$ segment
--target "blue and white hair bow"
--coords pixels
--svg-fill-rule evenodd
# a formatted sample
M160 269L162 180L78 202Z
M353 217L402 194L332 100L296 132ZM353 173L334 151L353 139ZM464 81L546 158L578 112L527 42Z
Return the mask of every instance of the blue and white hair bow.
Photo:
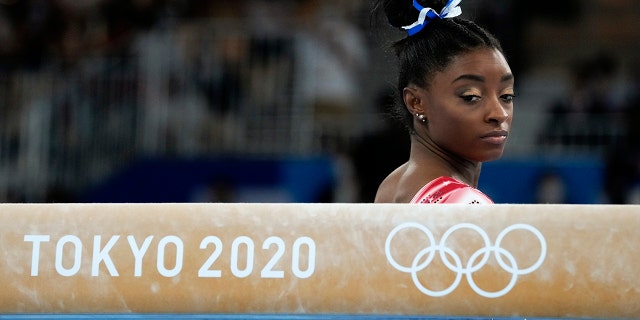
M417 1L418 0L413 0L413 6L420 12L419 17L417 21L411 25L402 27L407 31L408 35L412 36L419 32L432 20L438 18L438 19L453 18L461 15L462 11L458 5L460 4L461 0L449 0L447 4L443 8L439 14L434 9L422 7Z

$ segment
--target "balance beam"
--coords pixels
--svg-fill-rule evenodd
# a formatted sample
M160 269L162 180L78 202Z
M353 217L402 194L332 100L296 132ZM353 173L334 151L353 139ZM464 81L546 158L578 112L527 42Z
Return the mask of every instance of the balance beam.
M430 205L323 204L1 204L0 209L0 314L106 314L302 314L413 315L491 317L537 317L640 318L640 206L534 205Z

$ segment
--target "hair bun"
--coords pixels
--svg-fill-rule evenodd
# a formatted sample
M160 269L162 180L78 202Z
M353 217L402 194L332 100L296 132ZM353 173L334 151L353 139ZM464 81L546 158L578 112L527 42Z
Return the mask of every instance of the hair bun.
M413 5L413 0L382 0L384 12L390 25L397 28L401 28L405 26L413 24L418 18L420 13ZM447 2L447 0L418 0L418 3L424 7L428 7L440 12Z

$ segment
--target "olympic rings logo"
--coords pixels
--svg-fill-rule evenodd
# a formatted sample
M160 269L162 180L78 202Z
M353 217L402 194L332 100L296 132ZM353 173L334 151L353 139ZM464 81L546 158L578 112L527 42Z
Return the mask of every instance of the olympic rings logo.
M495 298L503 296L513 289L519 276L531 273L538 269L545 260L547 249L545 238L539 230L527 224L515 224L508 227L501 232L496 239L495 244L492 244L486 232L476 225L469 223L458 224L448 229L443 235L441 241L437 243L433 234L426 226L413 222L407 222L398 226L391 231L386 240L385 247L386 257L393 267L402 272L411 274L414 284L423 294L434 297L443 297L456 290L464 275L473 290L482 297ZM512 253L501 247L502 242L506 235L515 230L525 230L531 232L538 240L540 244L540 254L537 260L533 265L521 269ZM426 235L429 241L429 246L419 251L413 260L411 266L403 266L394 259L391 253L391 242L398 232L413 228L418 229ZM473 274L485 266L490 258L492 253L503 270L511 274L511 279L504 289L493 292L487 291L479 287L473 278ZM436 251L446 268L457 274L455 279L449 287L439 291L435 291L427 288L418 277L418 273L427 268L434 260ZM469 229L478 233L484 242L484 247L474 252L464 267L460 257L454 250L447 246L447 241L452 234L460 229Z

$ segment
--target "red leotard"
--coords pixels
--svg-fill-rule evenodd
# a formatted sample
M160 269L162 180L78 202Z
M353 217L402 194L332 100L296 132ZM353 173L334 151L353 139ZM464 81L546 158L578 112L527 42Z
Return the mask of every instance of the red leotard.
M433 180L423 187L414 197L410 203L421 203L428 204L432 203L467 204L493 204L492 200L480 191L462 182L450 177L443 176Z

